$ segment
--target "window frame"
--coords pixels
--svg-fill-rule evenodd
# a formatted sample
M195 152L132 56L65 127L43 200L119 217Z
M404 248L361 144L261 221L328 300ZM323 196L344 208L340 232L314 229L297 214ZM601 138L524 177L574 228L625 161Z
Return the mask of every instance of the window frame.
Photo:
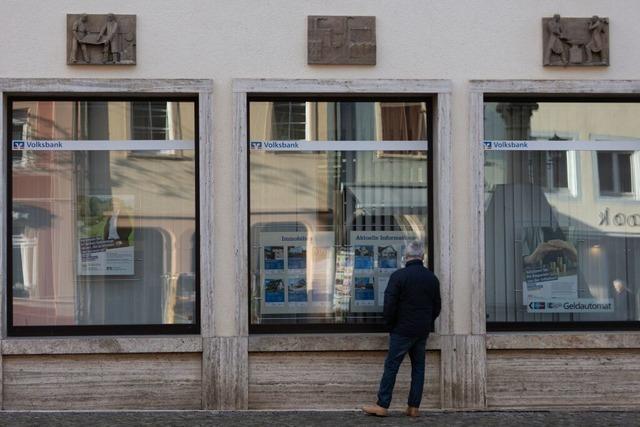
M640 320L621 321L617 320L607 321L575 321L557 322L553 321L531 322L490 322L486 320L486 279L485 274L484 195L484 116L484 106L486 102L561 102L584 103L640 103L640 97L637 93L640 88L640 81L617 82L613 81L536 81L525 80L519 81L507 80L503 81L472 81L470 98L480 107L471 112L471 118L477 122L470 125L470 141L474 142L473 155L474 178L480 181L471 183L474 189L474 204L482 214L474 221L472 233L479 237L473 253L478 255L475 268L482 274L476 286L473 304L478 307L472 321L481 321L478 330L482 332L551 332L592 330L597 331L640 331ZM600 200L599 177L595 173L594 182L597 196ZM634 163L632 155L632 181ZM597 171L597 155L592 155L596 162ZM628 201L635 200L627 196Z
M13 207L12 194L12 178L13 166L11 160L12 148L9 142L13 130L12 115L14 101L63 101L80 102L84 101L105 102L150 102L155 101L178 102L192 102L194 106L194 137L195 197L194 201L195 221L194 241L195 271L195 321L191 324L122 324L100 325L55 325L17 326L13 325L13 274L12 215L6 214L5 233L4 232L6 257L6 280L4 284L6 309L6 336L12 337L80 336L95 335L175 335L200 334L202 325L202 312L201 289L202 281L200 264L201 250L200 227L201 216L200 199L200 105L201 99L199 93L162 92L133 92L104 94L77 92L68 92L57 94L33 92L6 93L3 101L6 109L4 118L6 125L2 136L5 143L5 176L6 188L4 201L6 213L11 213Z
M246 182L246 190L247 194L246 209L247 220L246 229L246 242L247 248L251 248L251 233L250 176L250 156L251 152L249 148L251 140L250 129L250 102L424 102L427 107L427 125L426 132L429 154L424 161L427 167L427 218L428 238L426 251L430 254L427 263L428 269L434 270L437 256L434 250L436 229L434 219L435 210L434 205L435 198L434 193L435 163L434 159L436 150L434 123L436 114L434 110L437 94L406 93L394 94L383 93L379 94L369 93L329 94L310 92L300 92L292 93L280 92L270 93L248 92L245 101L247 131L245 141L247 177ZM247 297L247 321L249 334L284 334L307 333L377 333L387 331L386 326L382 323L309 323L255 324L251 323L252 302L254 301L251 291L251 275L247 274L246 279ZM247 252L247 262L251 254Z

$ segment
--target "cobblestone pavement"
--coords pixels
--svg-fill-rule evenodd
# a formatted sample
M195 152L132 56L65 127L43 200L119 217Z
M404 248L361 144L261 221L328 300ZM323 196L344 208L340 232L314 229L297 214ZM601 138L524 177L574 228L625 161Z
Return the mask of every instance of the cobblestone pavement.
M498 426L502 427L511 426L640 426L640 409L631 411L529 411L427 412L417 419L411 419L400 413L393 413L387 418L370 417L355 411L306 411L276 412L256 411L234 412L190 411L72 412L48 412L38 411L0 412L0 426L157 426L265 426L269 425L286 426L394 426L424 425L435 426Z

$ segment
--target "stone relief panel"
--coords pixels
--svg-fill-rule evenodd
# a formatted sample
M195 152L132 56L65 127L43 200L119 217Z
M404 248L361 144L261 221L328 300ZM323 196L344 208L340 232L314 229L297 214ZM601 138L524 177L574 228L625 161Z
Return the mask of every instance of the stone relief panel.
M375 17L369 16L308 16L308 64L313 65L317 64L330 65L376 65L376 42Z
M136 15L92 14L67 14L67 65L136 65Z
M543 66L609 66L609 19L596 16L589 18L562 18L558 14L550 18L542 18L543 34Z

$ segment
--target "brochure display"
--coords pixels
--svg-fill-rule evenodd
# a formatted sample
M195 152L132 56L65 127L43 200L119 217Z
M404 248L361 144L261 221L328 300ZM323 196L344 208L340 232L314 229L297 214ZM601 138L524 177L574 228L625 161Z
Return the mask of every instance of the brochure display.
M77 223L78 231L78 274L87 276L134 275L134 255L135 229L132 214L134 210L134 197L130 195L89 195L78 198L78 207L79 211Z
M406 244L417 237L412 233L403 231L352 231L351 235L354 257L354 283L353 302L351 306L351 312L381 312L384 304L384 292L386 288L391 274L402 266L402 255Z
M262 294L261 312L265 314L309 313L327 312L332 305L334 274L334 240L332 232L321 232L310 234L303 232L265 232L260 234L260 273L259 277Z
M385 291L390 275L402 265L402 254L406 243L416 237L403 231L351 231L350 236L352 245L335 247L333 232L308 233L304 232L260 232L260 264L261 310L262 314L364 313L380 313L383 307Z

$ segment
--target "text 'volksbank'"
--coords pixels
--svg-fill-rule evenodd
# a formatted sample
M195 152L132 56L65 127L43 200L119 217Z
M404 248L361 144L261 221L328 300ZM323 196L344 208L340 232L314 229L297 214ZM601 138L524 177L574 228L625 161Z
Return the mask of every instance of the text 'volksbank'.
M528 142L522 141L485 141L484 143L485 149L492 150L505 150L522 149L526 149L530 148Z
M13 141L13 149L62 149L63 147L62 142L58 141L59 142L37 141Z
M263 145L265 149L272 150L284 149L285 150L296 150L300 148L299 143L297 142L263 142Z

